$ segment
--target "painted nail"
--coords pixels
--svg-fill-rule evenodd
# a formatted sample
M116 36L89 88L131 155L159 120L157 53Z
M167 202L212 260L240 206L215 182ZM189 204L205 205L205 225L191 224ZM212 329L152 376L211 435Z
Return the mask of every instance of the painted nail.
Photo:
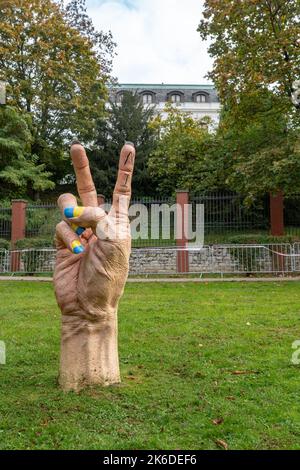
M64 213L65 217L69 218L80 217L82 214L85 208L77 206L75 207L68 207L64 209Z
M83 234L85 230L85 228L83 227L77 227L77 230L76 228L75 233L79 236Z
M80 254L84 252L84 248L81 243L77 240L75 240L71 243L71 247L74 254Z
M83 227L81 227L75 224L71 224L71 227L78 236L82 235L85 230L85 228Z

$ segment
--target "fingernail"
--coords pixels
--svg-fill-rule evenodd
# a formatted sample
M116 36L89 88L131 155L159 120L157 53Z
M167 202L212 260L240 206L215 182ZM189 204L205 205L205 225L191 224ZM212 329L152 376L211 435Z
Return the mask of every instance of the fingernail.
M130 141L125 141L125 145L130 145L134 147L135 147L134 143Z
M70 218L72 218L73 217L74 207L68 207L64 209L64 213L65 217Z
M73 223L71 225L72 230L79 236L83 234L82 233L86 230L85 229L84 227L81 227Z
M81 142L75 140L75 142L74 140L71 144L71 147L75 145L81 145Z
M80 254L84 252L84 248L80 242L76 240L75 240L71 243L71 247L74 254Z
M85 228L83 227L77 227L77 230L76 228L75 233L79 236L83 234L85 230Z
M77 207L68 207L64 209L64 213L65 217L69 218L80 217L82 214L85 208L76 206Z

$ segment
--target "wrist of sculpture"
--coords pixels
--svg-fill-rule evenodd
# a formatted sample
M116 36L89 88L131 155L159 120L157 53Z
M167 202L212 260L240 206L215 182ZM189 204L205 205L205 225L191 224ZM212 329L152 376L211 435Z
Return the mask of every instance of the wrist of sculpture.
M96 322L86 322L81 319L76 319L73 322L72 317L64 315L62 319L61 353L59 382L64 391L72 390L78 391L87 385L99 384L104 386L119 383L120 377L118 351L118 337L117 310L113 314L103 315L103 320Z

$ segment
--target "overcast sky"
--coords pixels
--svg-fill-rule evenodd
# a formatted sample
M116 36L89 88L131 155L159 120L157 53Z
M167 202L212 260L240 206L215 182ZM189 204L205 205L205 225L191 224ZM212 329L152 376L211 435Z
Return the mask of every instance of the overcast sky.
M209 83L205 76L211 67L212 62L207 53L207 45L201 41L199 34L196 30L201 18L203 0L87 0L88 11L96 26L104 31L111 30L116 43L118 56L115 58L113 74L117 77L120 83L162 83L192 84Z

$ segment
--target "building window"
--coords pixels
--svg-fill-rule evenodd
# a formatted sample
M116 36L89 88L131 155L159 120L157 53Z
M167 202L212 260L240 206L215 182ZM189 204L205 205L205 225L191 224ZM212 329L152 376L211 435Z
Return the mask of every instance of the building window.
M180 103L181 101L181 96L178 94L172 94L170 97L171 102L174 103Z
M205 103L206 101L206 95L204 94L197 94L195 98L195 101L198 103Z
M143 93L143 104L152 104L153 102L153 95L149 93L145 93L144 95Z

